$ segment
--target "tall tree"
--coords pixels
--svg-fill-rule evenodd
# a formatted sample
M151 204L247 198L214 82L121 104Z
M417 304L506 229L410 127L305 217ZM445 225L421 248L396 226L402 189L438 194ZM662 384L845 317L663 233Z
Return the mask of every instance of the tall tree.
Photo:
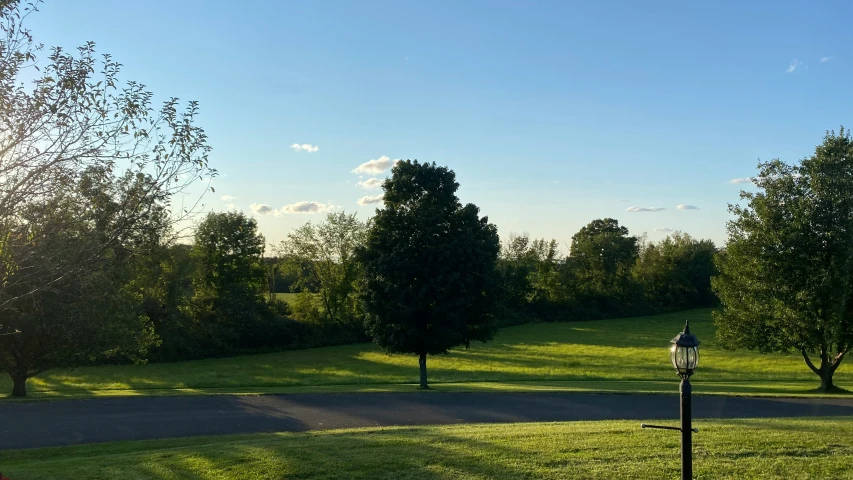
M298 273L296 287L306 293L319 284L319 293L323 309L328 319L336 323L350 325L357 319L355 294L356 282L359 276L359 267L354 257L355 249L363 244L368 226L353 214L338 212L328 214L324 222L317 225L309 223L295 229L279 246L278 252L286 271Z
M252 335L252 328L267 312L264 297L267 287L266 271L263 265L264 238L258 231L256 221L239 212L228 212L218 213L210 212L197 228L192 254L197 270L194 275L193 283L195 294L193 301L194 314L202 330L207 332L208 347L223 351L229 351L245 343Z
M570 251L570 264L574 277L575 289L583 293L618 299L624 302L633 293L631 271L637 258L639 249L639 238L630 235L626 227L619 225L617 220L609 218L595 220L583 227L573 236Z
M447 353L451 348L462 345L468 347L472 341L489 341L494 333L493 313L496 306L497 280L495 266L500 244L495 226L479 215L479 209L473 204L462 205L455 194L459 186L451 169L414 161L400 161L392 168L392 176L383 183L385 207L377 210L364 247L358 250L358 258L364 269L364 284L360 295L365 312L367 331L383 349L392 353L411 353L418 356L420 368L420 387L427 389L427 355Z
M117 243L112 248L102 251L98 271L70 270L60 279L46 282L43 276L52 274L52 267L42 264L65 265L75 262L74 257L100 243L102 238L98 220L90 215L94 212L75 209L73 203L65 203L59 195L40 208L29 205L22 217L26 221L19 225L5 242L3 264L11 270L6 274L11 283L5 287L9 295L20 295L20 299L4 309L4 327L17 334L0 336L0 366L13 380L12 396L26 396L26 380L50 368L83 364L92 360L120 356L140 361L156 339L149 318L145 316L129 282L136 259L125 255L126 250Z
M853 343L853 197L853 142L848 131L842 128L839 133L829 132L813 154L796 165L786 164L777 159L759 164L759 173L753 180L759 192L740 192L746 206L734 204L728 208L735 218L728 223L728 242L725 256L718 256L720 274L712 282L724 308L714 314L719 338L728 346L756 349L762 352L799 351L807 366L821 378L820 390L834 390L833 377Z
M166 224L175 225L194 213L196 200L186 205L172 205L171 198L186 191L197 181L214 175L207 162L209 148L204 131L195 124L199 106L191 101L181 114L178 98L169 99L158 109L143 84L119 79L120 64L108 55L98 56L91 41L70 53L56 46L43 59L37 59L42 47L23 25L36 6L15 1L0 2L0 251L5 255L0 274L0 319L15 312L17 302L44 291L53 291L72 277L79 279L87 273L97 274L119 243L127 256L136 246L127 239L138 238L140 221L152 218L150 208L159 209ZM88 174L102 177L95 184L135 185L140 188L118 188L119 196L110 195L108 214L100 217L96 236L65 244L69 251L56 251L61 245L50 247L56 261L41 261L46 247L38 235L21 235L27 213L59 201L67 211L90 212L93 198L84 188L77 188ZM61 232L67 219L52 214L50 223L39 225L43 231Z

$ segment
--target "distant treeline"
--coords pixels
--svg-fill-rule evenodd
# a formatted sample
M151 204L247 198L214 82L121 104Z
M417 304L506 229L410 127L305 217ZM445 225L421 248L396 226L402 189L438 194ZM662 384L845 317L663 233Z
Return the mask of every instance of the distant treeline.
M144 312L152 321L159 343L150 350L148 358L154 361L179 360L276 349L304 348L367 341L356 296L359 286L359 267L352 256L370 226L345 213L330 214L323 223L301 226L273 252L276 256L264 257L264 238L258 233L256 222L240 213L211 213L200 226L193 245L176 245L163 249L143 277L158 279L157 284L143 290L141 297ZM542 321L571 321L640 315L716 305L717 300L709 287L717 249L711 240L698 240L678 231L656 243L634 235L613 219L594 220L573 236L568 255L561 255L556 240L532 239L527 234L511 234L503 244L495 267L500 276L500 325L510 325ZM290 304L274 296L281 292L306 293Z

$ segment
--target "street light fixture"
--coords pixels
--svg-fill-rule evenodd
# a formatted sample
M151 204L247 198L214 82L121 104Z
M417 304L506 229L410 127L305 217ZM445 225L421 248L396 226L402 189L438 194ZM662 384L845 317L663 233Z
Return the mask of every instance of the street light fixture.
M673 366L682 380L680 386L681 408L680 412L681 418L681 428L642 424L641 428L655 428L681 431L682 480L692 480L692 433L699 431L692 427L692 409L691 400L692 388L689 379L698 365L699 357L698 347L700 343L694 334L690 333L688 320L685 324L684 330L671 340L672 345L670 355Z

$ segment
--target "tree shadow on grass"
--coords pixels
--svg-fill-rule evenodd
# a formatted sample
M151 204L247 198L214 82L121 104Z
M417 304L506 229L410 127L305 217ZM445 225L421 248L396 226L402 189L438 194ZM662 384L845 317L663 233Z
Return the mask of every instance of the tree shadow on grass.
M430 480L465 478L500 479L536 478L536 461L511 446L414 429L403 437L396 431L368 431L317 436L309 434L265 435L258 439L179 448L158 449L124 454L117 461L108 454L92 458L81 457L39 462L11 464L8 473L20 478L53 478L41 472L60 472L69 478L89 479L94 478L187 479L192 480L230 478L274 479L389 479L404 478Z

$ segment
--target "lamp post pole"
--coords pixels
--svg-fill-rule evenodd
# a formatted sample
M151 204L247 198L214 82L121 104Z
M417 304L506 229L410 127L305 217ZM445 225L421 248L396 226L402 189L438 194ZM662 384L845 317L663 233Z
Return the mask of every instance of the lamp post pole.
M682 468L682 480L693 480L692 467L692 409L691 401L692 387L687 376L683 377L680 385L681 401L680 415L681 419L681 446Z
M684 330L672 340L671 361L681 379L680 388L680 409L681 427L677 427L641 424L641 428L651 428L681 431L681 439L682 480L693 480L692 457L692 433L699 431L692 427L692 387L689 380L698 364L699 356L698 347L700 343L695 335L691 334L689 328L689 322L685 322Z

